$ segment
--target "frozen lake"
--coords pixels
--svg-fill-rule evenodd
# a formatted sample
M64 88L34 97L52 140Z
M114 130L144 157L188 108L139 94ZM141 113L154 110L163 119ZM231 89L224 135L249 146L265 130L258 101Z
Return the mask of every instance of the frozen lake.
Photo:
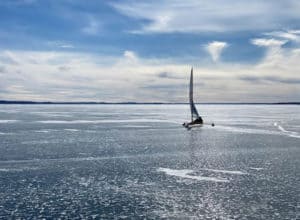
M215 127L208 126L188 131L180 125L189 119L189 105L0 105L0 218L96 218L110 219L135 218L222 219L300 219L300 107L291 105L197 105L199 112L208 123L215 122Z

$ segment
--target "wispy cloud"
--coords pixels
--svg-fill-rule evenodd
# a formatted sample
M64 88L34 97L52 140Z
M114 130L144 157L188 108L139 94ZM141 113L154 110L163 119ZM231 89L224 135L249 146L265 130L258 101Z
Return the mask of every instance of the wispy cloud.
M101 26L99 21L95 18L91 16L88 16L88 21L86 26L85 26L81 29L83 33L87 34L88 35L95 35L99 34L100 30L101 30Z
M222 52L228 45L226 42L214 41L212 42L210 42L207 46L206 44L206 49L211 56L214 62L217 62L219 59Z
M12 53L8 50L3 51L0 55L0 61L5 64L9 64L18 65L19 61L18 63L18 58Z
M253 39L251 40L252 44L259 46L270 47L279 47L283 45L289 41L285 40L281 40L270 38L272 39L260 38L256 38L258 39Z
M231 0L214 0L210 1L200 0L190 0L184 1L176 0L172 1L162 0L153 2L145 1L127 0L113 3L112 6L121 13L129 17L137 19L142 25L141 29L132 31L140 33L150 33L157 32L161 33L172 32L224 32L252 30L269 30L281 28L288 26L297 26L297 22L293 23L290 21L300 19L300 4L293 0L263 1L257 0L249 1L243 0L239 1Z
M282 32L273 32L271 38L261 38L251 39L251 43L259 47L264 47L266 50L266 54L262 61L255 68L261 68L265 70L269 70L270 73L277 72L282 72L282 74L286 76L292 74L292 75L299 71L298 65L296 59L300 56L299 44L294 45L294 47L288 48L290 47L284 48L285 44L296 40L293 37L291 40L290 36L286 37L285 32L288 36L290 32L286 32L280 31ZM263 35L269 34L268 32ZM282 76L277 76L280 77Z
M59 46L62 48L74 48L74 46L70 44L63 44Z
M284 40L294 41L296 42L300 42L300 30L289 30L287 31L276 31L265 33L266 36L269 36L277 38Z
M262 84L271 83L275 83L277 86L277 83L290 84L300 84L300 78L286 78L274 76L255 76L247 75L245 76L240 76L239 79L242 80L249 82L252 82L256 84L258 83Z
M47 44L48 45L52 47L59 48L67 49L71 49L75 48L74 45L73 45L70 43L63 41L48 41Z

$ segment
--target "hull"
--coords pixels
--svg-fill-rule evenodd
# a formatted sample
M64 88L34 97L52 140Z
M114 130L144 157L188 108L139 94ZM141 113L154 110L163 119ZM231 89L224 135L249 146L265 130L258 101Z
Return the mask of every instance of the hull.
M187 127L191 128L198 127L202 127L204 125L202 124L196 124L192 125L188 125Z
M190 124L185 122L185 123L182 124L183 126L189 130L193 128L199 127L203 127L204 126L204 122L203 124ZM211 125L213 127L216 125L214 123L210 123L212 124L205 123L206 127L207 125Z
M184 123L183 126L188 129L199 127L202 127L204 125L202 124L192 124Z

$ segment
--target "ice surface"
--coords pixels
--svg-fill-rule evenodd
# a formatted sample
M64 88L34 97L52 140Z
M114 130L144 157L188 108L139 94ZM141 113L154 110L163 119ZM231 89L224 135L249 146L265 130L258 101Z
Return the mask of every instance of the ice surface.
M197 107L206 122L214 122L216 127L206 126L188 131L182 127L182 123L189 120L189 105L0 105L0 219L97 219L277 219L296 219L299 208L300 162L300 145L299 138L292 137L300 135L300 110L298 106L254 105L198 105Z
M140 118L142 119L124 119L110 120L106 119L100 120L47 120L37 121L38 123L55 124L91 124L108 123L128 123L145 122L143 123L152 122L159 122L172 123L176 123L176 122L168 120L160 119L146 119Z

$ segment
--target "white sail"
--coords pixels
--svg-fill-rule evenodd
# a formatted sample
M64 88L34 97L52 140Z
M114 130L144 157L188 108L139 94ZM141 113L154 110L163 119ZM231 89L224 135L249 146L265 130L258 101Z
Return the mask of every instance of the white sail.
M191 70L190 82L189 95L190 106L191 112L191 121L192 121L197 118L199 118L199 115L193 100L193 67Z

